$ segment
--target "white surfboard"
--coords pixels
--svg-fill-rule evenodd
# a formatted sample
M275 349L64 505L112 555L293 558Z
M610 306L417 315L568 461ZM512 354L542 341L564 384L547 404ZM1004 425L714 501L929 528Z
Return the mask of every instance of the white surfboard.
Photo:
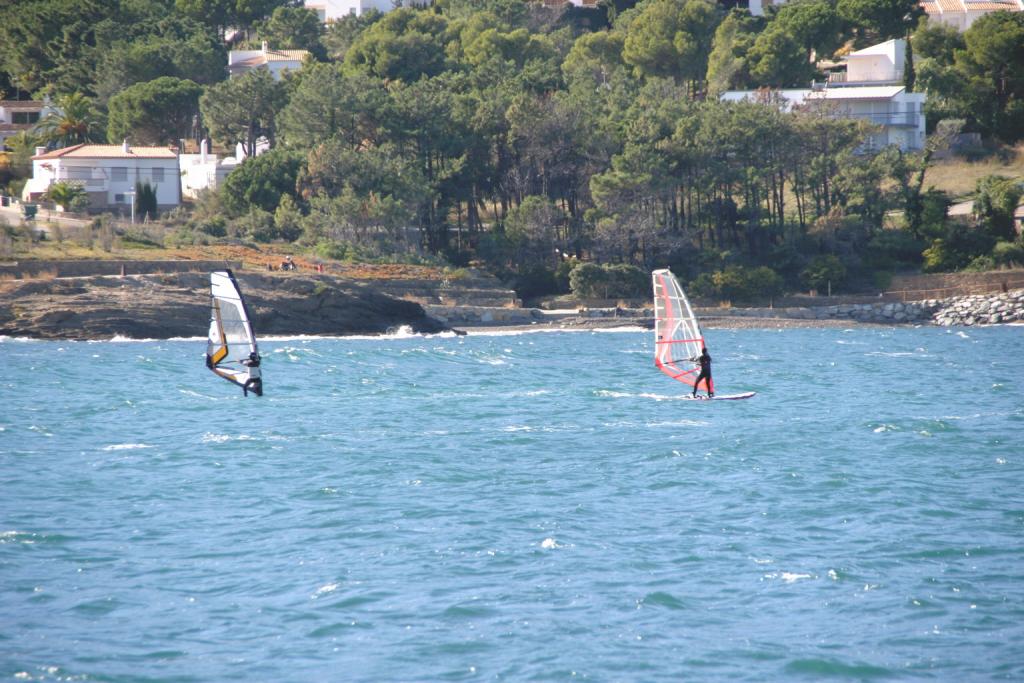
M683 400L710 401L727 400L739 400L751 398L757 393L755 392L746 392L742 393L725 395L715 395L709 398L707 395L698 395L695 397L688 395L682 397Z

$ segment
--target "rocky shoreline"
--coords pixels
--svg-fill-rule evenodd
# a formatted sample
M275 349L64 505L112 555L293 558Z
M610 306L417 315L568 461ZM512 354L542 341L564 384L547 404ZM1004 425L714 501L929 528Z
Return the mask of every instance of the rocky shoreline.
M378 283L317 274L265 274L237 273L257 329L261 335L334 335L383 334L404 325L421 334L450 330L474 332L497 330L580 330L654 326L651 308L585 308L555 311L521 307L420 304L382 293ZM120 276L95 276L0 282L0 335L46 339L102 340L117 337L149 339L205 336L209 320L208 275L195 272ZM905 303L897 302L785 308L703 308L696 312L707 327L766 328L843 326L849 324L970 326L1024 322L1024 288L1008 292Z
M98 276L0 282L0 335L46 339L103 340L117 336L135 339L159 339L206 336L210 319L209 278L208 274L184 273L114 276ZM287 277L236 272L256 329L263 335L335 335L380 334L405 324L417 332L434 333L448 328L426 314L419 304L387 296L363 283L320 275L291 275Z

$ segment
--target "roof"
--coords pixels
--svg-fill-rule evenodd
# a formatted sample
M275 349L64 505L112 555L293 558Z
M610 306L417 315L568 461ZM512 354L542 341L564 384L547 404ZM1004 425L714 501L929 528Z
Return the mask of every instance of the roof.
M302 62L310 53L306 50L268 50L265 52L258 52L255 55L235 61L228 66L229 69L242 68L249 68L263 65L272 62Z
M9 110L19 110L40 111L45 105L45 103L41 101L29 100L0 100L0 107Z
M906 87L899 85L889 85L887 86L850 86L839 88L827 88L819 90L805 89L786 89L769 92L786 100L789 105L796 104L801 104L807 100L851 100L880 99L889 100L903 92ZM735 101L748 100L761 101L766 97L766 91L729 91L722 94L720 99L726 101Z
M863 49L851 53L845 57L847 58L858 56L891 56L894 54L896 45L896 38L879 44L873 45Z
M1019 12L1024 8L1020 0L922 0L920 4L925 11L932 14L957 13L968 11L1006 11Z
M123 145L106 145L78 144L31 157L33 160L46 159L72 158L85 159L107 158L140 159L144 158L151 159L177 159L177 152L167 147L130 147L125 153Z

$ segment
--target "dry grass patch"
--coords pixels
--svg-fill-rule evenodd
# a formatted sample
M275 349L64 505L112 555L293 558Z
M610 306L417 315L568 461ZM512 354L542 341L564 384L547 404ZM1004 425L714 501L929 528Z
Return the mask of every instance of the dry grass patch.
M1019 146L1007 149L1004 154L996 155L973 161L955 157L934 162L927 171L924 183L925 190L931 187L947 192L954 200L966 199L973 195L978 180L989 175L1003 175L1009 177L1024 178L1024 146Z

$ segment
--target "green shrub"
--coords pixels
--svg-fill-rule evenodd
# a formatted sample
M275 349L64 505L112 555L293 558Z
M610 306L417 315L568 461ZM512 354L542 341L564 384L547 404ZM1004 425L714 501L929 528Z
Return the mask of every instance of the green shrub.
M692 294L697 297L708 299L715 299L720 297L720 295L711 273L703 273L689 283L688 291Z
M712 279L721 297L731 301L750 301L777 296L782 290L782 278L770 268L763 266L752 268L747 268L740 266L731 266L722 271L718 271L712 275Z
M996 266L1024 266L1024 245L1021 241L1011 242L1002 241L997 243L993 249L991 254Z
M225 220L221 217L217 217L206 221L198 222L194 225L194 229L212 237L227 237L227 229Z
M964 269L968 271L981 272L988 271L996 269L996 263L991 255L983 255L974 258Z
M882 230L875 234L868 243L868 255L871 263L880 268L894 268L900 266L919 266L922 261L922 252L927 245L921 240L916 238L905 230Z
M600 266L594 263L585 262L578 265L570 272L569 281L572 293L578 298L604 298L607 287L607 271Z
M815 256L808 265L801 271L800 276L805 285L812 289L823 290L829 287L839 288L845 280L847 273L847 267L835 256L830 254Z
M574 257L570 257L560 262L555 271L555 277L558 293L566 293L571 291L570 282L569 278L572 271L576 266L580 264L580 261Z
M540 296L557 293L558 289L555 274L552 270L539 265L522 269L515 280L514 288L518 296L523 299L528 299Z
M783 278L771 268L764 266L750 268L742 266L730 266L710 274L704 273L690 283L690 290L693 294L702 298L746 302L758 301L776 296L783 291Z
M276 239L278 235L272 214L260 208L254 206L249 208L249 212L229 222L229 234L244 239L250 239L258 242L267 243Z
M614 264L605 267L608 274L608 292L607 297L614 298L635 298L645 296L650 286L648 273L635 266L626 264Z
M951 223L948 228L944 237L933 240L931 246L923 252L924 261L923 268L926 272L951 272L965 267L977 257L989 254L997 241L984 231L971 228L958 223Z
M131 229L124 232L121 236L121 240L122 246L138 248L161 248L164 246L143 231L136 229Z
M579 263L569 274L569 282L572 293L578 298L598 298L607 299L630 298L646 296L649 285L647 273L635 266L624 264L614 264L601 266L591 263Z
M313 251L319 257L323 259L343 260L348 256L349 248L347 244L331 240L321 240L315 246Z

